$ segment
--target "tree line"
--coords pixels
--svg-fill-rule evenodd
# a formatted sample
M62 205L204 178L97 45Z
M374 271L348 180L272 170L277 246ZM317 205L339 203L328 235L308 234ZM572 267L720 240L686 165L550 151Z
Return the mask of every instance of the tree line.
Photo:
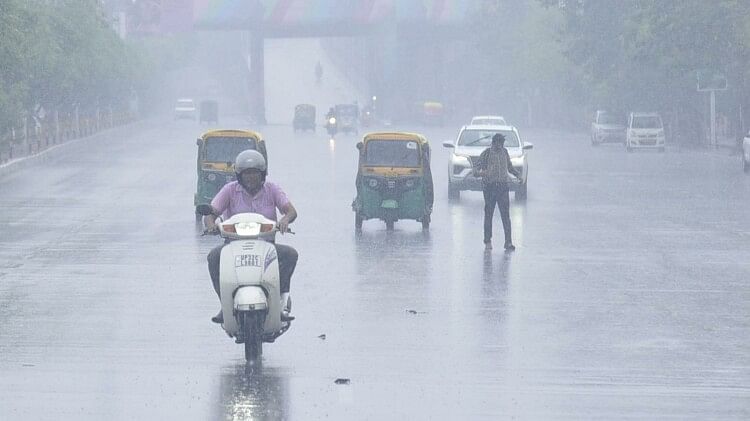
M129 100L148 87L153 63L146 51L137 45L124 42L112 29L97 0L0 0L0 142L8 142L11 136L39 115L92 113L101 109L126 109Z
M468 78L479 82L489 96L506 100L525 109L524 121L554 125L554 121L581 121L595 109L608 109L624 113L635 110L660 112L672 130L673 139L685 143L705 141L708 123L708 95L696 89L698 72L720 74L726 77L728 89L717 93L717 110L730 122L733 135L739 137L747 130L750 60L750 1L739 0L482 0L472 37L474 48L464 60L482 63L467 70Z

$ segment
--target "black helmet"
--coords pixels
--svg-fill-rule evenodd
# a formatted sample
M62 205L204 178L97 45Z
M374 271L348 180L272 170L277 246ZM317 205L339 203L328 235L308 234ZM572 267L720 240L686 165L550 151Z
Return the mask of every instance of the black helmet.
M505 137L504 135L500 133L497 133L493 135L492 140L493 143L496 142L504 143L505 141Z

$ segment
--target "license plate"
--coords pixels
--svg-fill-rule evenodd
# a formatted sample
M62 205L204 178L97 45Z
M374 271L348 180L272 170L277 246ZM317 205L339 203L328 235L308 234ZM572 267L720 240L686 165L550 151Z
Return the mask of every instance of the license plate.
M398 202L395 200L385 200L381 203L381 207L383 208L392 209L397 209L398 207Z
M260 255L244 254L235 256L235 267L261 267Z

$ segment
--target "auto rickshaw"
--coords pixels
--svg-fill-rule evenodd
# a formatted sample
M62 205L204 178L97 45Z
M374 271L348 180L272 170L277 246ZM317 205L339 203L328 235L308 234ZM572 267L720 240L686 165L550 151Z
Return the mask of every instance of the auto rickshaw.
M396 221L402 219L411 219L421 222L424 230L429 229L434 196L433 183L430 166L430 147L425 137L419 134L399 132L379 132L367 134L357 146L359 150L359 167L356 179L357 195L352 204L355 215L355 227L357 231L361 230L363 222L368 219L380 219L385 221L387 230L392 230Z
M194 205L209 204L221 188L227 183L236 180L233 166L236 156L244 150L253 149L258 151L268 160L265 142L261 134L252 131L236 130L216 130L207 132L197 139L196 143L198 147L197 162L197 188L194 197Z
M213 100L205 100L200 103L200 111L199 122L209 124L218 124L218 102Z
M316 109L314 105L308 104L299 104L295 106L293 122L293 128L295 132L299 130L311 130L314 132L316 128L315 117L316 119Z
M338 130L347 133L358 134L359 107L355 104L335 104L334 109L335 117L337 122Z

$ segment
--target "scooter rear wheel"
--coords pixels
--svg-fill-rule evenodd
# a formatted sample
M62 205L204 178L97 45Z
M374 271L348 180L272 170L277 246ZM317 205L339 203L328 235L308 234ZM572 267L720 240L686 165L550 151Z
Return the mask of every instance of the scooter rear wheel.
M246 361L254 361L260 358L262 354L262 344L263 322L260 313L253 311L248 312L244 312L242 316L242 326L244 337L245 357Z

